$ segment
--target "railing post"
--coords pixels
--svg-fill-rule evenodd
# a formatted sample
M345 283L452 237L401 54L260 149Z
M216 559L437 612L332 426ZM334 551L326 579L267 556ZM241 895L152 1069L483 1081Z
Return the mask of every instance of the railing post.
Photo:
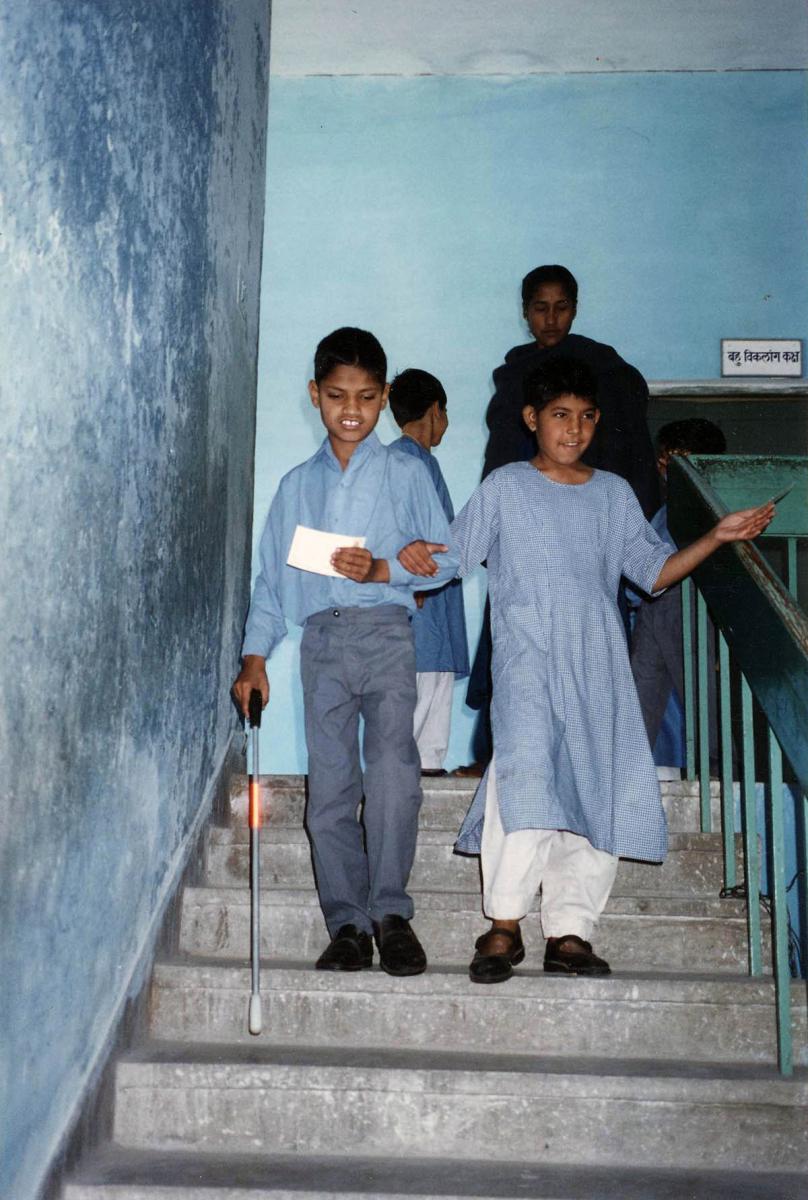
M759 892L760 888L760 854L757 821L755 774L754 732L752 694L748 683L743 675L741 681L742 759L742 817L745 881L746 879L749 973L754 976L762 975L761 929Z
M698 737L698 756L701 826L702 832L712 832L712 825L710 779L710 722L708 676L709 664L708 645L707 606L702 593L697 588L696 595L697 629Z
M789 537L786 539L787 551L787 576L786 581L788 590L796 601L797 597L797 537Z
M782 751L770 727L768 733L768 781L771 822L769 877L772 900L775 987L776 993L778 1064L782 1075L793 1075L791 1016L791 976L790 972L787 900L785 878L785 846L784 833Z
M695 751L695 703L693 661L693 610L692 599L693 585L690 579L686 577L681 584L683 648L684 690L683 702L685 718L686 778L691 781L696 778Z
M801 911L802 937L800 945L802 973L808 987L808 794L803 793L795 805L795 821L797 840L797 867L798 873L797 882L799 911Z
M719 698L721 777L722 827L724 862L724 888L733 888L736 884L735 826L735 801L733 785L733 756L730 687L730 669L729 648L723 634L717 629L719 660Z

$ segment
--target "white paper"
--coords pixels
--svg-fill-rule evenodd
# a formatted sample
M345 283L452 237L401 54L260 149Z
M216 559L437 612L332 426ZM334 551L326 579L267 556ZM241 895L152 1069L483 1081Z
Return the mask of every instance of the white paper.
M342 578L331 564L331 556L338 548L353 547L364 548L366 538L342 534L326 532L298 525L295 530L287 559L287 564L299 569L324 575Z

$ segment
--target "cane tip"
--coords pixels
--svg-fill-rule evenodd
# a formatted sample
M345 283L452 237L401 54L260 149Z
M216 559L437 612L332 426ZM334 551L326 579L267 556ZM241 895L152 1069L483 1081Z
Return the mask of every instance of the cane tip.
M262 1032L262 1014L261 999L260 995L251 995L250 1000L249 1007L248 1026L250 1034L257 1035Z

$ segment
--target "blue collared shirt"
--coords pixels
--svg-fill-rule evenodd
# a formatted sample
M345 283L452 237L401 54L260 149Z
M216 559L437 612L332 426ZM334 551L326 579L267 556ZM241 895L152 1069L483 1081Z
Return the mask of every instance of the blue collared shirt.
M267 657L286 634L286 618L301 626L311 614L331 608L363 607L396 604L415 610L412 592L441 586L456 575L456 559L447 553L439 557L439 573L429 580L409 574L395 559L401 548L416 538L449 544L448 523L425 466L416 459L391 453L373 432L356 447L344 472L326 438L314 456L291 471L281 480L266 521L259 547L260 566L248 615L242 653ZM286 561L297 524L323 531L365 537L365 546L376 557L389 561L390 584L359 584L346 578L321 575L288 566Z
M469 674L469 661L461 580L455 579L427 597L421 609L414 613L412 623L416 653L416 671L421 672L453 672L458 679ZM449 492L439 465L435 457L410 436L404 435L389 446L391 452L412 457L423 463L430 475L443 510L450 523L455 517Z

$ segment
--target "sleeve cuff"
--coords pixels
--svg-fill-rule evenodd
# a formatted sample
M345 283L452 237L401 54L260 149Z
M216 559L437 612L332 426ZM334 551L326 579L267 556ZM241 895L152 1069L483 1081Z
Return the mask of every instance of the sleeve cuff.
M393 586L407 586L412 584L421 577L414 576L403 567L396 557L388 559L389 582Z

